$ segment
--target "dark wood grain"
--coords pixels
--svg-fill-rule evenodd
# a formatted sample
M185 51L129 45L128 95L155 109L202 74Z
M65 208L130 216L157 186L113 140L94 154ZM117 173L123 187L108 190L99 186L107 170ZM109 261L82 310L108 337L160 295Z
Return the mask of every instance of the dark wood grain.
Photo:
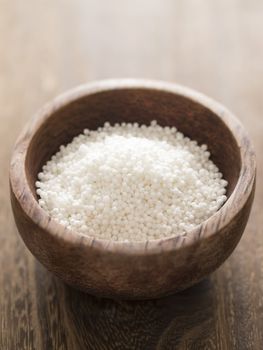
M261 349L263 342L263 243L262 239L263 167L261 154L263 147L262 99L263 81L262 61L263 57L262 25L263 2L258 0L244 2L228 0L216 1L147 1L124 2L118 0L105 2L85 0L45 1L16 1L0 0L0 187L0 349L94 349L121 348L125 342L130 348L155 349ZM81 83L96 79L129 76L175 81L204 92L222 102L237 114L249 132L256 148L258 168L257 190L250 220L240 243L230 258L201 286L157 302L117 303L93 298L66 287L39 265L25 247L18 235L11 214L8 185L8 169L10 154L15 140L23 125L39 107L59 93ZM122 323L125 313L136 315Z
M72 286L97 296L130 299L149 299L166 296L192 286L220 266L235 248L245 228L254 197L256 168L255 157L252 145L244 129L238 120L221 105L203 95L174 84L142 80L112 80L85 85L64 94L45 106L24 129L15 145L10 165L10 182L12 206L17 227L25 243L38 260L50 271ZM202 144L206 143L214 161L219 167L228 183L228 200L218 212L186 235L178 236L176 231L171 233L171 237L144 242L118 242L105 240L71 231L60 225L55 221L38 205L35 184L38 174L48 159L58 150L60 145L65 145L86 128L95 129L107 122L136 122L140 124L149 124L153 120L164 126L175 126L186 135Z

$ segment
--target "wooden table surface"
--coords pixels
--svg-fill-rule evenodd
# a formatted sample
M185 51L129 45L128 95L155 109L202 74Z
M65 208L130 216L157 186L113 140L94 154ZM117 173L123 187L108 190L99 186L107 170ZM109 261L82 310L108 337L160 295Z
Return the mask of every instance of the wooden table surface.
M87 0L0 0L0 349L6 350L27 349L106 349L161 349L166 349L263 349L263 213L263 168L261 153L263 146L263 3L259 0L242 1L228 0L136 0L132 1L112 0L105 1ZM61 92L78 84L96 79L118 77L139 77L174 81L202 91L225 104L239 116L253 139L258 159L258 180L254 206L244 236L234 253L217 272L200 284L182 293L160 300L144 302L121 302L98 299L71 289L56 279L37 262L25 247L18 234L13 220L9 202L8 167L12 146L23 125L42 104Z

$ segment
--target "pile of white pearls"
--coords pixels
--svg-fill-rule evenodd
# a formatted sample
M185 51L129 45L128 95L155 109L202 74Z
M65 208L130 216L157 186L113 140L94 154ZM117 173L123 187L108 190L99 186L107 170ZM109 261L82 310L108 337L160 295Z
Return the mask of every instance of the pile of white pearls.
M107 122L102 127L95 131L85 129L83 134L76 137L66 146L61 146L60 151L51 158L38 176L39 180L36 184L40 205L53 218L66 227L80 233L99 238L120 241L139 241L156 239L173 235L182 235L214 214L228 198L225 196L227 183L223 178L216 165L209 159L210 155L206 145L198 146L197 142L186 137L174 127L161 127L154 121L148 126L128 123L116 124L112 126Z

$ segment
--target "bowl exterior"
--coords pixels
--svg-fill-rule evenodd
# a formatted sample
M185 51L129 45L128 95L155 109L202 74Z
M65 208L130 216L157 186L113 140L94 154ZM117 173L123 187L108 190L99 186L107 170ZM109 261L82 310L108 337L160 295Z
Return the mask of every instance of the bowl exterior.
M32 253L46 268L69 285L94 295L111 298L132 299L151 299L166 296L185 289L196 283L219 267L235 248L241 237L246 225L253 200L255 185L247 201L236 217L225 227L215 234L207 236L201 226L198 229L196 242L189 245L185 244L178 245L178 238L172 238L167 241L171 248L164 252L162 249L151 254L132 254L103 250L98 241L93 240L93 244L86 244L84 236L78 245L72 244L55 234L41 228L23 211L19 201L11 190L11 201L16 224L23 240Z
M98 296L129 299L150 299L165 296L184 289L196 283L215 270L232 252L241 238L247 222L253 200L255 188L256 166L254 150L244 129L235 116L221 105L205 96L189 89L170 83L139 80L121 80L98 82L77 88L59 97L40 110L34 119L22 132L15 146L10 167L11 202L16 223L21 236L31 252L47 269L72 286ZM228 181L232 188L228 199L222 208L211 217L186 235L144 242L121 242L105 241L82 235L69 230L50 218L38 205L35 190L35 179L42 159L48 159L55 149L55 144L62 145L60 136L66 134L70 139L75 133L74 125L80 123L72 122L72 112L85 126L88 117L94 123L93 128L97 127L98 117L104 121L109 109L115 107L113 117L126 115L129 120L131 114L126 111L129 100L132 114L134 114L132 107L137 106L136 112L145 116L145 111L149 112L147 117L151 118L157 107L162 105L163 125L173 117L176 110L179 117L187 110L187 117L181 119L189 131L195 129L200 135L200 130L205 130L207 136L215 140L214 154L220 154L219 161L225 168L225 173L234 172L235 182ZM195 112L205 117L208 127L204 128L204 124L194 124L196 121ZM211 134L211 124L220 126L221 133L219 139L224 142L218 142L218 129ZM120 94L113 96L117 91L122 93L120 99ZM223 132L227 128L226 134L222 138ZM138 99L137 90L142 97ZM123 101L120 109L119 99ZM70 136L67 129L72 129ZM221 146L226 146L223 153Z

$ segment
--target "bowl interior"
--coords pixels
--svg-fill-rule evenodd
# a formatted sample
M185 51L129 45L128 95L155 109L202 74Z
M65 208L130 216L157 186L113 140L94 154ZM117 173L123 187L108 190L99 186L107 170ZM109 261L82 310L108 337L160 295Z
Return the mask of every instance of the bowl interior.
M137 122L141 124L149 124L151 120L156 120L161 126L175 126L185 135L201 144L207 144L213 161L218 167L229 184L227 190L227 197L231 194L238 180L241 164L239 148L234 137L228 128L220 118L210 110L197 102L183 96L168 92L151 89L128 88L100 92L82 97L65 105L49 116L36 132L32 139L28 149L26 161L26 173L29 184L36 199L35 183L38 173L47 160L58 150L60 145L69 143L73 137L81 133L84 128L96 129L107 121L112 123L123 122Z

